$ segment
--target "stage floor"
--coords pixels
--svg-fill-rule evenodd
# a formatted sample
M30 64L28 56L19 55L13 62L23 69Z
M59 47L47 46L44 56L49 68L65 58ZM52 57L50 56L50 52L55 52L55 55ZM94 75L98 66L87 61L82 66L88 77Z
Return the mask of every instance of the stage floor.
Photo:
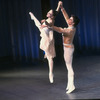
M76 90L74 91L70 94L66 94L66 90L67 80L67 71L64 62L63 62L59 64L54 64L54 83L52 84L49 83L48 72L48 66L46 61L46 63L42 63L35 66L33 65L30 66L32 67L25 66L25 68L23 67L19 67L22 65L12 65L14 66L18 66L18 68L16 67L14 67L14 69L0 71L0 100L58 100L81 99L100 99L100 56L86 56L82 57L79 57L73 60L73 68L75 72L75 82ZM8 65L8 69L9 67L11 65Z

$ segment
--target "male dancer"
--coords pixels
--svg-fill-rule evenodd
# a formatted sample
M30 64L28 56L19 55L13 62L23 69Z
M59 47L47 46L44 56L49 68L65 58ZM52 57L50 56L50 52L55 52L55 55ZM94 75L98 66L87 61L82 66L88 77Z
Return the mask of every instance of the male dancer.
M74 82L74 72L72 67L72 63L74 48L73 41L76 30L76 26L77 26L80 20L79 19L76 15L75 17L74 15L69 18L69 17L63 6L63 3L60 1L59 0L58 6L60 6L61 10L67 24L68 24L68 28L64 28L53 26L48 26L50 27L55 31L59 32L57 33L62 33L63 41L64 55L64 57L66 65L68 72L68 83L66 88L67 92L65 93L70 93L75 89Z
M56 56L54 44L53 31L53 30L46 26L48 25L45 24L49 24L50 26L54 25L54 20L57 13L59 9L59 5L56 10L56 11L51 10L47 13L46 17L47 15L47 19L46 20L42 20L41 23L40 23L34 15L30 12L29 13L31 17L32 20L34 20L36 26L37 26L41 33L40 36L41 36L40 45L40 50L41 48L44 52L45 50L45 57L47 58L49 66L49 77L50 83L53 83L53 76L54 78L53 73L53 58Z

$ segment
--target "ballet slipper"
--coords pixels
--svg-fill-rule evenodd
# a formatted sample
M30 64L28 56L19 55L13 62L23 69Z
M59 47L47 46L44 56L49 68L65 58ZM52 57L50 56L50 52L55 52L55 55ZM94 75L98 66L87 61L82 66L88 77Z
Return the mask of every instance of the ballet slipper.
M69 86L67 86L66 89L67 91L69 88Z
M75 90L75 86L73 86L70 88L69 89L66 93L68 94L74 91Z
M69 81L66 88L66 90L68 90L70 86Z
M53 78L53 74L49 74L49 79L50 83L53 83L54 82Z

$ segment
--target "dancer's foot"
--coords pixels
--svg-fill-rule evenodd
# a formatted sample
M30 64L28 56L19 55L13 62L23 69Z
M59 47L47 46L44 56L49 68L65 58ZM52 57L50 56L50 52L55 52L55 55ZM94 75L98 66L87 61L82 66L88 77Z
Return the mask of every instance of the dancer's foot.
M53 74L49 74L49 79L50 83L53 83Z
M70 87L70 83L68 81L66 89L67 91Z
M71 89L70 87L66 93L68 94L74 91L75 90L75 86L72 86Z
M30 15L32 20L34 20L34 16L32 12L29 12L29 16Z
M67 86L66 89L67 91L69 88L69 86Z

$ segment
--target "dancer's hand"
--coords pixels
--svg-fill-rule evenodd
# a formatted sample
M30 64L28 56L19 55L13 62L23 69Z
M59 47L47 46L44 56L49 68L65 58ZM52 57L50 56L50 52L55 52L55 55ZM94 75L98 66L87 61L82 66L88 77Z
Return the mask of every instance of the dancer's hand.
M62 6L62 1L59 1L58 4L56 11L60 12L59 11L61 4Z
M40 21L42 22L40 23L43 23L47 20L44 19Z
M42 29L49 26L45 25L41 25L40 29L41 28Z
M59 5L61 9L63 6L63 2L61 1L59 1L58 5Z

